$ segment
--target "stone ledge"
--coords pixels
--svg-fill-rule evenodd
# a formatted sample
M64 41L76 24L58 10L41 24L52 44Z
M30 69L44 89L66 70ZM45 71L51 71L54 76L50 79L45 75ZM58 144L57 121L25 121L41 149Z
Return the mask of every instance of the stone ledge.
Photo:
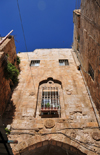
M51 137L50 138L48 137L42 136L44 137L40 136L36 136L27 140L27 142L25 141L22 142L17 145L14 149L14 153L15 155L19 155L19 153L23 152L27 149L29 150L33 150L33 149L41 147L49 144L54 146L58 146L64 149L64 150L68 150L75 153L79 153L80 151L87 154L88 155L96 155L95 153L93 154L94 153L90 151L85 148L78 143L74 142L75 141L70 140L70 142L68 141L64 138L63 140L63 137L61 141L61 139L59 139L59 135L57 135L57 137L54 137L54 134L53 136L47 135ZM62 135L60 136L62 137ZM56 138L58 137L58 139Z

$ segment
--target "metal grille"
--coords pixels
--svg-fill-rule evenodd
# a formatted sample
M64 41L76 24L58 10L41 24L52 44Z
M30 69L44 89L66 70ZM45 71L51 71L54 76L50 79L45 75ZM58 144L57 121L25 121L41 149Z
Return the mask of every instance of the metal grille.
M93 80L94 80L94 70L93 70L91 65L89 63L89 71L88 71Z
M69 65L68 59L61 59L60 61L59 59L59 64L60 66L64 66Z
M31 62L30 66L39 66L40 64L40 60L31 60Z
M54 111L56 111L54 112L60 111L60 106L59 97L58 88L56 87L42 87L42 94L41 109L42 112L51 111L49 112Z

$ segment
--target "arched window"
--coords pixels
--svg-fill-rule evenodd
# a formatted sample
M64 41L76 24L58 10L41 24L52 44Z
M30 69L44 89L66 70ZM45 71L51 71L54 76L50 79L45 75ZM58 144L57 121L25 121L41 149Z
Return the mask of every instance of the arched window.
M60 81L56 80L53 79L53 78L49 78L46 80L44 80L40 82L39 86L38 101L38 107L40 115L42 118L47 117L60 117L61 113L60 110L61 112L60 100L60 96L59 89L61 89L62 85Z

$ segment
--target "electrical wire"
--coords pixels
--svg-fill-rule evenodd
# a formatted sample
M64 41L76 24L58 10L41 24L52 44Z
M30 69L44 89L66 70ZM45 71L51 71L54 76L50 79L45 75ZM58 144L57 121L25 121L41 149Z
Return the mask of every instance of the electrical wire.
M72 128L77 136L77 130L74 129L68 119L67 121L71 127L71 130ZM60 54L58 50L58 54L60 58ZM64 101L65 103L64 93L63 96ZM81 60L80 63L81 65ZM86 73L85 69L84 70ZM87 73L90 75L88 72ZM98 128L99 130L99 127Z
M83 14L82 13L81 11L81 16L83 16L86 21L87 21L94 26L100 31L100 26L95 23L93 22L95 21L93 21ZM83 70L87 75L91 76L90 75L85 69L82 64L82 62L81 62L79 57L78 54L74 48L74 50L80 63L80 68L81 66ZM92 36L88 34L89 38L90 36L94 42L99 46L100 46L100 45ZM100 128L100 123L99 122L97 116L96 117L97 121ZM93 108L95 113L96 113L95 110L94 106Z
M95 145L90 143L84 143L84 142L71 137L72 136L65 135L72 140L75 140L86 145L94 146L95 147L100 148L100 146ZM17 135L24 134L29 134L27 135L35 136L36 134L29 132L31 133L23 132L11 132L10 135L14 135L19 134ZM62 130L59 130L55 133L48 133L38 134L36 135L41 135L42 136L46 134L60 134L58 133L64 134L61 132L57 132Z
M90 74L86 71L81 62L75 49L74 48L73 46L74 51L76 54L81 66L79 67L82 67L83 71L89 75L90 77Z
M22 20L20 9L19 5L18 0L17 0L17 4L20 18L22 28L24 40L27 54L28 60L30 64L30 62L28 52L26 41L25 36L23 25ZM36 90L34 82L31 68L31 67L29 63L31 75L33 82L35 93L36 95Z
M27 48L26 41L25 37L24 30L22 22L21 13L20 15L20 10L18 2L18 0L17 0L17 4L18 6L19 12L21 23L23 34L26 48L26 51L28 51ZM63 133L60 132L55 134L62 134L71 139L73 139L71 137ZM54 134L56 133L54 133L46 133L44 134L41 135ZM32 78L33 76L32 75L32 71L31 74ZM29 56L28 56L28 60L29 60ZM82 143L84 142L78 141ZM94 152L96 151L90 150ZM96 2L97 4L97 1L95 0ZM84 144L86 144L85 142ZM97 147L96 145L95 147ZM27 54L28 55L28 52ZM74 138L74 140L75 140L75 139Z
M100 4L96 1L98 0L94 0L97 4L100 8Z
M17 135L22 134L28 134L33 136L37 135L36 134L29 132L31 133L23 132L11 132L10 135L12 135L19 134ZM86 145L94 146L95 147L100 148L99 146L89 143L85 143L83 142L74 138L72 139L79 141L80 143L84 143ZM58 129L56 133L60 131L64 130L66 129L60 129L59 131ZM37 133L40 135L42 134ZM69 136L69 137L73 138L70 136ZM52 132L51 134L53 134ZM72 128L71 129L72 131ZM23 130L24 130L24 129L23 128ZM32 130L32 129L31 128L31 130ZM69 130L69 129L68 128L68 130ZM44 132L44 134L45 134L45 133ZM46 134L47 134L47 133L46 132ZM49 132L49 134L50 134L50 133Z
M80 9L80 0L76 0L75 9Z
M64 130L68 129L68 130L72 129L77 130L90 129L99 129L99 127L88 127L78 128L70 127L72 128L68 127L67 128L63 128L59 130L56 131ZM15 128L11 127L12 130L36 130L38 128L30 128L32 129L28 128L27 129L25 128Z
M36 96L36 90L33 77L31 68L29 56L27 51L27 55L29 64L31 75L33 83L35 94Z
M77 9L77 0L76 0L75 9Z
M73 130L77 136L78 135L77 132L79 131L74 129L73 128L72 126L70 122L69 121L69 120L66 121L70 124L71 128L72 129L73 129ZM99 148L100 148L100 147L97 146L92 144L91 145L88 143L84 143L86 146L86 144L92 146ZM100 129L100 127L96 127L99 129ZM80 141L78 141L82 143L84 142ZM97 121L98 123L98 118ZM81 135L80 137L82 138ZM99 126L99 123L98 124Z
M95 21L93 21L89 18L83 14L82 15L82 11L81 14L84 18L85 16L86 21L87 20L94 26L98 29L100 30L100 26L95 23L93 22ZM98 0L95 0L95 1L100 8L100 4L96 1ZM77 8L77 0L76 1L76 10ZM78 4L79 6L79 2L78 0ZM99 46L100 46L100 44L98 42Z
M81 15L91 24L95 27L100 31L100 26L98 25L92 20L86 16L81 12ZM98 42L99 46L100 46L100 44Z
M27 53L28 51L26 41L24 30L23 23L22 24L22 19L20 9L18 0L17 0L17 4L19 13L21 24L23 34L25 45Z
M90 74L86 71L81 62L77 53L75 49L74 50L75 52L79 61L81 66L79 67L82 67L83 71L90 76ZM99 128L100 130L100 123L97 116L94 105L92 104L93 107L94 111L97 121ZM93 102L91 97L90 92L88 92L91 102L92 103ZM88 89L87 86L86 88ZM84 79L84 76L83 77ZM85 83L85 85L86 85L86 84ZM88 91L88 90L87 89L87 91Z
M83 145L93 146L94 147L100 148L100 146L97 146L98 145L90 144L90 143L84 143L84 142L76 139L70 136L68 136L67 134L61 132L58 132L58 131L57 132L52 132L52 133L42 133L42 134L39 134L39 133L36 135L45 136L45 135L49 135L49 134L61 134L72 140L73 141L81 145L81 146L83 146L84 148L88 149L88 150L96 153L97 152L91 149L90 149ZM16 133L14 132L12 134L28 134L29 135L35 136L35 134L34 133L17 132ZM10 133L11 134L11 133Z
M87 145L92 146L90 144L86 143L83 142L73 138L61 132L56 132L52 133L45 133L40 135L42 136L50 134L61 134L65 136L73 141L74 141L82 146L90 151L95 152L95 153L97 152L84 146L85 145L87 144ZM96 146L99 148L100 148L100 147ZM81 145L81 143L82 143L82 144ZM98 153L98 155L99 155L99 154ZM83 145L83 144L84 144L84 145Z

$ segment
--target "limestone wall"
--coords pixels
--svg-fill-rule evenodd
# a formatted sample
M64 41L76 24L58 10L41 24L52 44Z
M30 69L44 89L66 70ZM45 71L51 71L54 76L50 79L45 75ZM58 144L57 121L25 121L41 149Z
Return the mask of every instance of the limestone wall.
M79 55L79 59L81 62L81 68L86 81L89 88L90 92L92 96L93 101L94 101L99 112L100 114L100 5L100 0L97 1L97 2L94 0L82 0L81 3L81 10L80 27L80 49L78 55ZM94 72L94 79L90 76L89 71L89 66L90 64ZM75 45L73 46L75 47L76 44L74 40Z
M7 65L7 60L16 66L17 66L16 59L17 59L16 54L16 49L14 41L14 38L12 37L8 38L0 45L0 114L2 115L5 109L11 95L10 80L8 80L6 79L4 70L6 65Z
M79 51L80 39L80 11L82 10L74 10L73 13L73 17L74 27L74 31L73 42L73 46L75 51Z
M11 144L12 150L15 155L27 155L25 154L31 155L48 154L48 146L52 152L50 151L50 155L54 154L61 155L61 151L63 155L64 155L63 149L70 155L72 154L77 155L95 155L100 153L100 132L98 128L98 123L95 116L84 82L82 77L80 71L76 68L72 53L74 51L71 49L37 49L32 52L27 52L18 54L21 60L20 67L19 83L16 88L13 92L11 100L13 101L13 104L9 110L4 112L3 119L3 123L6 125L11 124L11 131L8 137L9 140L18 140L18 144ZM42 101L42 95L38 103L39 92L39 86L42 86L43 82L49 78L53 78L53 81L57 81L57 80L61 82L61 88L59 85L59 94L61 110L61 117L57 118L53 117L49 118L47 113L46 118L41 117L38 106L40 108ZM64 66L60 66L59 61L61 59L67 59L70 65ZM30 62L34 60L40 60L40 66L30 66ZM46 86L51 85L52 87L52 84L47 84L46 82ZM55 149L52 149L53 145ZM53 82L53 87L55 85ZM58 150L58 145L60 147Z

